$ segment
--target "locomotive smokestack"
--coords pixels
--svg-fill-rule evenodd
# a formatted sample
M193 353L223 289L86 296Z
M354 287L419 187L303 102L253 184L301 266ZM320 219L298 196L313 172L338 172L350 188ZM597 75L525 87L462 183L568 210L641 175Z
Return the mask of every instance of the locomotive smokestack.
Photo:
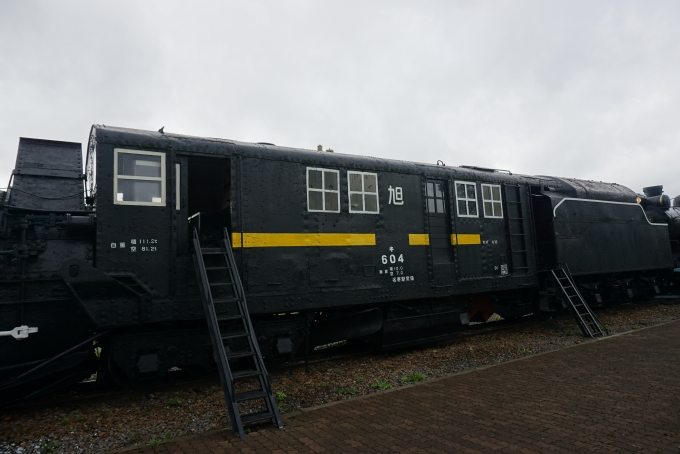
M643 188L644 197L640 196L636 198L637 203L645 207L652 207L669 208L671 205L671 200L669 196L663 194L663 185L652 186Z
M657 186L652 186L643 188L643 192L646 197L648 198L660 196L663 194L663 185L655 185Z

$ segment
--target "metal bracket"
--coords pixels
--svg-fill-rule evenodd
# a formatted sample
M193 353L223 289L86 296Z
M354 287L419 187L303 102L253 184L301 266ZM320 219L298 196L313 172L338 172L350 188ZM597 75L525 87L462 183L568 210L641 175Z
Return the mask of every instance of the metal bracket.
M28 338L29 334L38 332L38 327L28 327L26 324L21 326L17 327L12 330L8 331L0 331L0 337L5 336L11 336L18 340Z

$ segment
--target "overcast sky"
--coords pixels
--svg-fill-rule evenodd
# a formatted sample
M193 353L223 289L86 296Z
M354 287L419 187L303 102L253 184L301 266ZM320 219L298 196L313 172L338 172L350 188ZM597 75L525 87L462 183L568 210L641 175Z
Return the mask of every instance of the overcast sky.
M678 171L680 141L680 2L674 1L421 1L214 1L55 1L0 0L0 185L5 185L13 168L19 136L86 143L92 123L180 133L309 148L322 144L339 152L434 163L440 158L448 165L473 165L506 169L517 173L551 175L617 182L639 192L644 185L664 184L670 197L680 194Z

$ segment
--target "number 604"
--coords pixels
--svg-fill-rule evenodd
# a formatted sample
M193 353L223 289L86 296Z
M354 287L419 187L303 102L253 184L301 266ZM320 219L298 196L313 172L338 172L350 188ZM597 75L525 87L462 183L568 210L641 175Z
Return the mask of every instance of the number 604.
M403 263L404 261L403 254L399 254L398 258L393 254L388 255L382 255L381 259L382 263L382 264L386 264L390 263L395 264L393 263L399 262Z

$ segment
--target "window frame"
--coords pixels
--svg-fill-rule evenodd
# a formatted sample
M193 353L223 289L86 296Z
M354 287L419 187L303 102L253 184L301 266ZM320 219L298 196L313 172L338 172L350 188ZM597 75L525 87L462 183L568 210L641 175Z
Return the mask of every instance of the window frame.
M447 206L447 182L442 180L432 180L426 179L425 184L425 194L426 210L428 214L442 214L446 215L448 213ZM441 197L437 197L436 193L436 189L433 185L433 195L431 198L428 194L428 185L430 184L435 185L439 184L443 185ZM442 205L443 211L441 212L437 211L437 200L442 200ZM429 211L429 200L434 200L434 205L435 211Z
M166 196L166 153L118 148L114 148L114 184L113 201L114 205L154 206L166 206L167 197ZM120 201L117 200L118 188L118 181L119 179L150 181L161 181L161 202ZM161 177L148 177L128 175L118 175L118 159L119 153L128 154L150 156L160 156L161 160L160 167L161 173Z
M502 190L501 185L495 184L481 184L482 189L481 193L482 197L482 203L484 214L484 218L497 219L503 219L504 217L503 213ZM487 215L485 206L485 202L492 202L492 213L493 211L493 203L497 202L500 203L500 216L496 216L492 214L491 215ZM499 200L491 199L488 200L484 198L484 187L490 187L490 194L493 198L493 188L496 187L499 189Z
M306 167L306 188L307 208L308 212L334 213L338 213L341 211L340 198L340 189L341 185L340 176L340 171L335 169L320 168L314 167ZM322 171L322 189L310 188L309 183L309 174L310 170ZM322 200L324 209L318 210L314 209L310 209L310 191L321 192L322 194ZM330 190L324 189L325 181L325 172L334 172L337 176L338 186L337 190ZM337 210L325 210L325 192L337 193Z
M358 214L379 214L380 212L379 189L378 174L371 172L353 171L347 170L347 188L349 209L349 213ZM376 184L376 188L375 192L366 192L364 189L364 182L363 175L371 175L375 177ZM361 191L352 191L350 183L350 174L354 174L361 175L362 189ZM375 195L376 197L377 211L369 211L365 210L365 200L364 195ZM351 195L353 194L361 194L364 210L353 210L352 208Z
M477 195L478 191L476 182L464 181L454 181L454 192L456 200L456 213L458 217L465 218L479 218L479 207ZM466 203L466 212L469 212L467 205L467 202L474 200L476 206L476 210L477 214L473 215L467 214L461 214L459 210L458 200L464 200ZM466 188L465 192L466 198L459 198L457 188L457 184L463 184ZM467 186L471 185L475 187L475 198L473 199L467 197Z

